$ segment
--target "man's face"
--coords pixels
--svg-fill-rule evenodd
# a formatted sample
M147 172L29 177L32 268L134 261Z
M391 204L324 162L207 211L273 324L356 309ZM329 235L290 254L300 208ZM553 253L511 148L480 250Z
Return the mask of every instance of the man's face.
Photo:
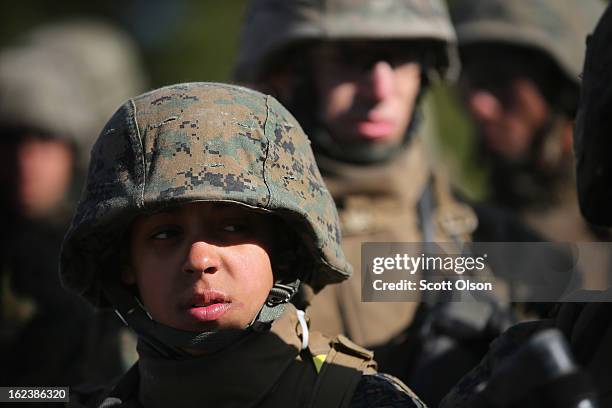
M236 205L213 203L191 203L149 215L141 216L134 222L131 233L131 265L123 273L123 281L127 284L136 284L145 307L155 321L179 329L197 332L234 328L243 329L251 322L264 303L273 285L273 276L270 257L274 230L267 217Z
M508 76L500 75L500 67L495 67L495 61L487 60L484 55L477 58L472 58L464 67L460 83L462 92L466 105L478 128L484 144L488 150L511 161L520 161L526 158L529 154L536 135L546 124L551 114L550 107L534 82L525 76L516 75Z
M421 70L415 53L410 53L410 46L381 42L337 42L315 45L311 55L313 67L314 84L318 95L318 118L327 129L331 137L338 143L370 145L385 145L392 146L400 144L412 117L421 83Z
M15 210L28 217L37 217L44 216L53 211L65 198L72 181L74 162L74 153L70 145L59 139L26 134L10 144L6 143L2 145L0 154L4 159L1 179L8 181L14 191L10 192L14 201Z

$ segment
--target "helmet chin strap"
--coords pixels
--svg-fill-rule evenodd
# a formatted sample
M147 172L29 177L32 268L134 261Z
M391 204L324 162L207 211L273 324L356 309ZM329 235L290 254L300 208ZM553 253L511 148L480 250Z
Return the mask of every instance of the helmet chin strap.
M213 353L228 347L252 332L267 332L271 327L273 322L283 313L285 305L291 300L298 290L300 281L296 280L289 283L276 283L272 288L264 304L249 325L244 329L228 329L198 333L174 328L155 321L146 310L138 298L123 285L116 283L104 282L103 287L105 293L115 308L115 312L125 324L133 329L141 339L160 355L171 358L178 358L190 356L186 349L198 349Z
M257 332L264 332L269 330L273 322L283 313L285 305L290 302L298 291L300 283L299 278L294 281L289 283L275 283L270 291L266 300L258 313L246 329L251 329Z

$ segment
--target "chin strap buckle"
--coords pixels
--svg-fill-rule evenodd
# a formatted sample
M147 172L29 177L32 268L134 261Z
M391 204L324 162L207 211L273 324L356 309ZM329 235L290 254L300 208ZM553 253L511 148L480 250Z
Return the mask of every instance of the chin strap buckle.
M295 294L297 293L300 281L298 280L290 284L286 284L276 283L271 289L266 301L266 305L269 307L274 307L283 304L288 303Z
M298 292L300 281L297 279L289 284L275 283L270 292L264 304L259 312L249 326L255 331L264 332L269 330L272 324L282 313L284 309L284 305L290 302L291 298Z

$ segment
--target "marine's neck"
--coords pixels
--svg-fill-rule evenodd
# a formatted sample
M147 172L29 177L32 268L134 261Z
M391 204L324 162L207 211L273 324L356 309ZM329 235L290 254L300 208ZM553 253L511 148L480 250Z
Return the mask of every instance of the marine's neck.
M414 137L407 146L403 147L402 151L390 160L382 163L366 165L357 165L344 162L319 154L316 155L317 163L322 172L325 182L333 197L338 202L350 196L360 195L365 196L384 196L401 200L404 204L415 203L421 195L431 173L423 144L419 137Z
M213 353L191 358L173 359L161 356L143 342L139 342L138 351L140 355L139 366L140 380L138 398L141 404L148 407L188 407L203 406L228 407L246 407L253 406L267 395L299 353L301 341L296 333L297 321L295 307L287 305L285 312L273 325L271 331L264 333L252 332L236 343L225 349Z

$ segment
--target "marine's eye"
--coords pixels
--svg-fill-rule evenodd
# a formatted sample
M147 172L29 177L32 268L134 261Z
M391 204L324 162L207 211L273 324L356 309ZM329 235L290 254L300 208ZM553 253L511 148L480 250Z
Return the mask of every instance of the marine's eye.
M168 239L170 236L171 235L167 232L169 231L164 231L153 235L153 238L156 239L162 240L164 239Z
M223 231L228 232L242 232L246 231L249 227L245 224L239 223L229 223L231 224L227 224L222 227Z
M180 229L175 227L163 227L158 229L151 235L152 240L153 239L158 240L165 240L170 239L175 237L180 233Z

